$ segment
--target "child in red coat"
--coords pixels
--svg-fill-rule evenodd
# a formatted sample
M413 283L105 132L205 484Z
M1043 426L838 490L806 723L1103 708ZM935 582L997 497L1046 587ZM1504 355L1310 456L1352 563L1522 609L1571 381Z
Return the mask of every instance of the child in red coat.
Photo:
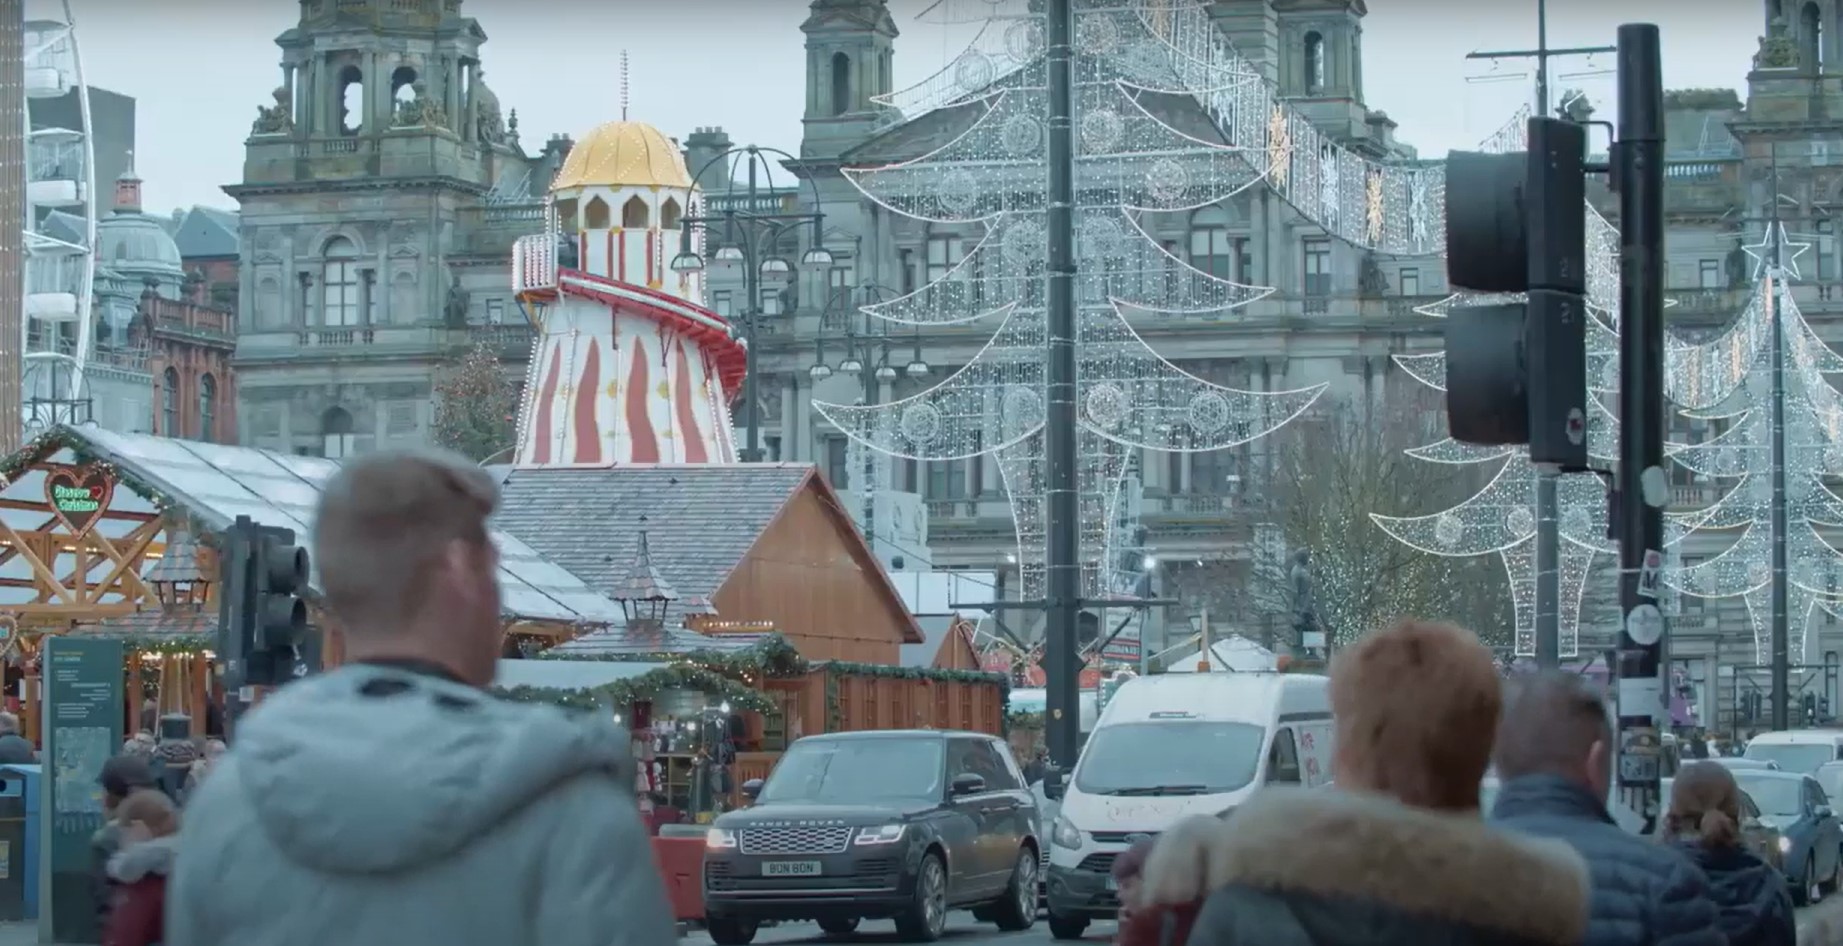
M175 864L178 842L179 814L170 798L159 790L143 789L132 792L115 813L122 832L122 850L111 858L106 871L117 885L115 898L102 939L102 946L155 946L163 941L164 905L167 878Z

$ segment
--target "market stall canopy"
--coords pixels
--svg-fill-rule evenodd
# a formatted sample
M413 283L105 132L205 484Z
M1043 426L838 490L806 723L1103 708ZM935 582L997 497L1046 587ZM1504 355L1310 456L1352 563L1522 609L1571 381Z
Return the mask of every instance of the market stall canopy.
M309 542L322 485L340 468L333 460L287 455L266 450L113 432L91 427L57 427L10 456L6 472L10 481L0 495L45 496L44 474L28 468L44 460L79 465L100 462L114 466L119 482L117 507L132 494L151 514L172 506L185 510L204 531L222 529L243 515L262 525L294 530L298 541ZM522 541L500 530L491 532L500 553L499 576L503 611L513 619L598 625L621 622L620 607L563 568L547 560ZM0 515L30 517L32 513L3 509ZM311 583L318 590L317 568Z
M561 690L589 690L620 681L634 679L670 665L661 662L545 659L505 659L498 662L493 686L506 689L525 687Z
M1276 654L1253 641L1239 635L1231 635L1211 643L1210 668L1212 672L1251 672L1274 671L1276 667ZM1166 658L1166 672L1179 673L1197 672L1202 659L1202 650L1200 646L1184 656Z

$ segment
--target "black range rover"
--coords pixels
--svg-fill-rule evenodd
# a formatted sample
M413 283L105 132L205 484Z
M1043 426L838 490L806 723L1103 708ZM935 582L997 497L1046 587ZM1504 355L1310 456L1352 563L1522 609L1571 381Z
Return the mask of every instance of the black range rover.
M762 920L815 920L828 935L853 932L862 919L893 919L903 940L922 943L941 937L948 909L967 907L1005 931L1027 930L1037 918L1038 851L1036 805L1004 743L988 734L928 730L828 734L800 739L789 748L765 783L746 782L743 792L755 798L752 807L719 815L708 833L703 879L706 922L711 939L720 946L749 944Z

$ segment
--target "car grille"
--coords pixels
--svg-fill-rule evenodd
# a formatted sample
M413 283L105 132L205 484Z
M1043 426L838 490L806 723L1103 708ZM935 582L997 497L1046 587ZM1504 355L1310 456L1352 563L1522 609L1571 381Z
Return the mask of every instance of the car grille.
M828 826L791 826L793 827L744 828L739 831L739 846L741 854L756 855L838 854L847 850L854 830L850 827Z
M1086 872L1106 874L1110 873L1118 852L1103 852L1089 855L1080 862L1077 869Z
M820 878L766 878L747 873L737 877L730 863L719 860L708 860L704 866L704 884L706 890L718 892L746 889L810 889L831 882L834 886L847 879L851 886L883 889L896 887L900 864L897 858L890 857L863 858L850 864L850 875L827 874Z
M1097 831L1090 836L1098 843L1105 843L1128 844L1133 843L1133 839L1142 837L1155 839L1158 835L1153 832L1135 832Z

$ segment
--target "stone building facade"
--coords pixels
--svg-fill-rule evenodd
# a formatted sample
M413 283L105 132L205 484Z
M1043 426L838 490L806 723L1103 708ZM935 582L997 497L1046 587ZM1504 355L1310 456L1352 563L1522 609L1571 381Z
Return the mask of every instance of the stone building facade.
M499 347L509 362L527 358L531 334L511 297L508 274L511 240L540 226L532 186L541 194L549 152L533 159L518 144L515 114L506 113L484 79L480 49L487 36L458 0L306 0L299 23L276 39L283 55L281 83L251 128L242 181L225 188L240 204L237 368L240 442L296 454L341 457L387 444L425 441L432 421L431 376L453 354L483 340Z

